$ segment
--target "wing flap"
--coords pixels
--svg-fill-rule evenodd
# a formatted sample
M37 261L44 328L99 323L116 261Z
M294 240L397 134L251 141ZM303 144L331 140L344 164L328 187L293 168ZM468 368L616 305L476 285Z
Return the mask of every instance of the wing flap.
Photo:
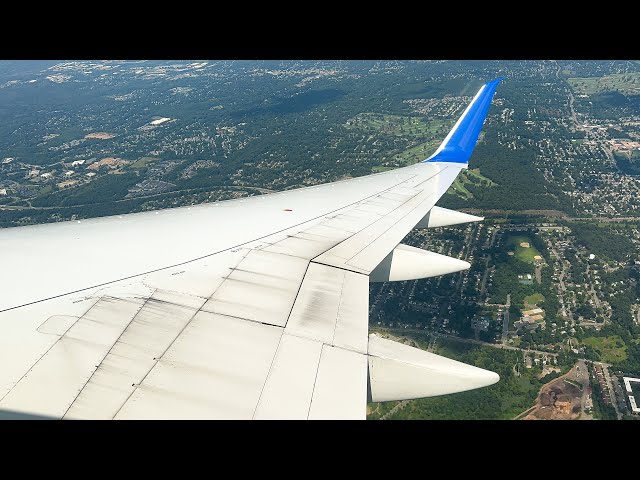
M307 419L313 395L315 382L318 370L323 343L318 341L292 335L284 334L281 341L261 395L254 417L256 419Z
M115 417L117 419L145 418L154 419L192 418L197 419L251 419L282 334L281 328L200 311L194 318L140 384Z
M65 418L88 419L112 419L158 361L205 301L198 297L179 295L173 292L156 291L133 319L110 349L64 416Z
M366 276L347 271L318 264L311 263L286 326L287 333L320 341L327 344L352 349L363 353L367 352L368 318L368 296L369 282Z
M331 346L324 344L322 350L320 365L318 370L308 419L312 420L327 419L365 419L367 392L367 356L358 353Z
M100 300L61 337L35 364L9 393L0 401L0 408L17 411L37 412L41 414L61 418L90 378L115 341L144 305L145 300L136 298L120 299L106 297Z
M299 257L256 250L250 250L239 264L233 268L224 281L203 307L204 311L226 315L232 317L280 326L285 325L300 286L300 282L308 265L308 260Z

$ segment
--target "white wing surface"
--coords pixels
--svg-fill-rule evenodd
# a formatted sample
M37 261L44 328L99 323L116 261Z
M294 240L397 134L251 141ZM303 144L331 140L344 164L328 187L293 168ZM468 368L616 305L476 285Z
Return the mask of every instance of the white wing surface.
M474 221L481 219L434 206L462 169L466 167L499 80L484 85L435 154L422 163L388 172L320 186L226 202L96 219L0 230L0 262L6 275L0 276L0 415L90 419L173 418L258 419L365 419L366 402L415 398L461 391L496 383L498 375L368 334L368 282L415 279L468 269L469 263L399 244L412 229Z

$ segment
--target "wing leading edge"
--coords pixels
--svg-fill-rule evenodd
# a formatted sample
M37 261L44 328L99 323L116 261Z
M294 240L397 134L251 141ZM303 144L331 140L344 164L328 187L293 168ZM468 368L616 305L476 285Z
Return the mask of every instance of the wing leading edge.
M380 401L427 397L482 387L499 381L497 374L368 334L368 286L370 281L392 281L433 276L468 268L469 263L400 244L410 230L482 220L434 206L467 164L500 79L484 84L434 155L421 163L396 170L341 182L238 201L120 217L11 229L0 232L0 242L9 247L0 257L2 263L16 255L38 254L42 235L64 260L68 275L58 282L66 291L51 290L52 278L39 276L37 267L54 261L50 254L19 273L26 280L3 284L3 291L23 301L7 301L0 317L0 411L65 418L364 418L367 400ZM142 247L126 258L108 246L133 239ZM37 281L37 295L24 296L21 292ZM100 261L81 249L85 244L100 252ZM252 214L256 221L245 227L238 219ZM126 275L117 278L119 261L126 262ZM86 274L76 263L93 267ZM166 241L177 247L167 250Z
M483 85L447 136L433 155L423 162L450 162L454 163L467 164L473 150L475 146L496 90L503 78L497 78Z

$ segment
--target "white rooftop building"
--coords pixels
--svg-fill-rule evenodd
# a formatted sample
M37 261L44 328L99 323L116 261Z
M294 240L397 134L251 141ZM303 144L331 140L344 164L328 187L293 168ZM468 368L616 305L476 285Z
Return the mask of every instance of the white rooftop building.
M158 119L157 119L150 122L152 126L153 125L159 125L168 121L172 119L163 117Z
M628 396L632 411L635 414L640 414L640 408L638 408L635 398L632 394L631 382L635 382L640 383L640 378L623 377L623 379Z

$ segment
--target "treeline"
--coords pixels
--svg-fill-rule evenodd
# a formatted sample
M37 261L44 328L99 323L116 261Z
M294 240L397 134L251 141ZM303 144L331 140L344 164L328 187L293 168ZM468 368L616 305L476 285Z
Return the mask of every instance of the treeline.
M538 250L548 265L552 264L551 263L551 257L546 244L539 234L538 235L539 229L534 229L536 230L532 230L533 235L530 235L530 239L533 247Z
M535 376L541 371L537 368L528 370L521 368L522 377L518 378L514 373L514 366L523 362L522 353L486 347L456 344L454 355L446 354L457 360L496 372L500 375L500 381L488 387L450 395L415 400L392 416L393 419L474 419L511 419L534 404L539 389L542 384ZM454 348L452 343L446 343L447 350Z
M22 225L49 223L77 218L79 219L119 215L149 210L181 206L181 205L201 203L209 198L211 202L233 198L232 194L238 193L238 189L222 188L203 188L188 192L169 192L150 199L145 197L127 199L119 201L112 201L65 207L61 206L48 209L8 210L0 211L0 228L4 228ZM260 195L258 191L248 188L244 190L250 195Z
M36 207L65 206L72 206L105 203L123 199L128 194L128 189L141 180L135 172L128 172L123 174L104 175L91 182L75 188L71 188L59 191L51 194L38 197L31 201L31 204Z
M578 243L584 247L591 253L614 260L623 261L636 252L636 247L628 237L613 230L611 225L605 226L600 226L594 223L582 222L563 223L570 228Z
M618 167L623 173L630 175L640 175L640 159L636 158L631 160L626 154L622 154L614 152L614 156Z
M483 143L476 146L470 162L470 168L480 168L481 174L498 184L491 187L474 183L469 183L464 186L473 194L474 198L467 200L455 195L446 195L439 204L449 208L472 208L518 210L561 210L567 213L573 213L572 202L561 190L547 182L535 166L535 152L530 148L520 148L513 150L497 143L496 129L488 129Z
M507 294L511 293L511 303L522 305L525 297L534 293L537 291L536 286L523 284L518 281L518 275L528 274L532 274L532 265L519 260L513 256L509 256L505 252L496 252L494 259L495 271L493 277L493 282L488 291L492 303L506 303Z
M636 323L632 311L632 305L637 304L640 297L640 266L632 265L617 270L611 273L602 272L605 297L612 309L611 320L600 332L594 332L593 336L604 336L619 335L626 346L627 358L614 366L626 373L640 375L640 344L637 343L637 339L640 334L640 327Z

